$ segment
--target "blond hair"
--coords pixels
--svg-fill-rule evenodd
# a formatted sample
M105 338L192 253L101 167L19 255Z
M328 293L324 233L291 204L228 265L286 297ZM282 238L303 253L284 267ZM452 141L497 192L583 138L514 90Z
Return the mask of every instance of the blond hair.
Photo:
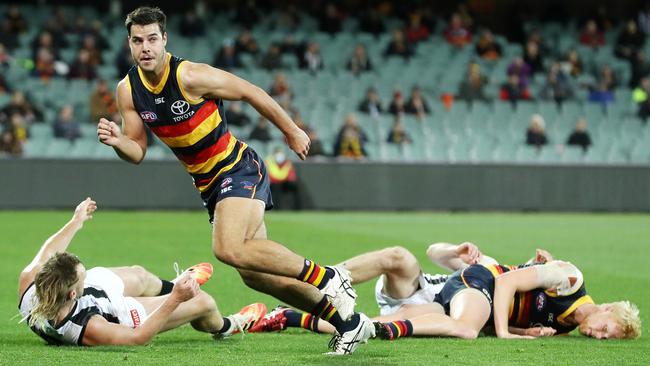
M77 256L67 253L57 253L50 258L46 262L37 274L34 283L38 302L34 308L30 311L29 325L32 326L42 327L44 323L50 320L56 319L59 311L68 299L68 294L73 290L79 279L77 271L77 266L81 263Z
M641 333L641 326L640 311L636 305L628 301L621 301L608 304L612 307L612 312L616 315L618 324L622 326L623 332L623 338L628 339L635 339L640 337Z

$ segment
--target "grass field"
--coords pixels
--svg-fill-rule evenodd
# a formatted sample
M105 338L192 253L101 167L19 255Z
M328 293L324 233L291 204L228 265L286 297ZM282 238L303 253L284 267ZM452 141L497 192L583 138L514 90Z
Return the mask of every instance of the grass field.
M597 303L628 298L638 305L646 322L643 336L637 341L600 341L588 339L575 333L570 336L524 341L507 341L488 337L470 341L450 339L407 339L390 342L374 340L349 357L332 359L324 356L329 337L295 330L277 334L251 334L216 342L206 335L185 327L158 336L150 345L143 347L102 347L96 348L48 347L23 324L17 324L17 275L31 259L43 241L68 220L71 212L0 212L0 276L5 280L0 283L0 365L39 364L76 364L167 365L188 364L249 365L272 364L278 365L359 364L387 365L424 364L434 365L523 364L539 365L600 364L615 365L650 364L650 345L647 322L650 305L650 272L648 265L650 250L650 215L570 214L453 214L405 213L272 213L267 216L269 236L301 254L327 264L367 251L397 244L407 247L419 257L426 271L441 271L425 260L424 249L433 241L474 241L485 251L505 263L520 263L530 257L536 247L544 247L559 257L575 263L584 273L588 290ZM210 248L210 229L205 212L105 212L100 209L76 238L68 250L82 257L87 267L140 264L164 278L173 278L172 262L178 261L183 267L206 260L216 265L214 278L203 287L215 297L223 313L228 314L251 302L261 301L271 308L278 304L276 300L248 289L241 282L234 270L217 262L212 256ZM374 282L358 285L358 310L374 315L378 314L373 295Z

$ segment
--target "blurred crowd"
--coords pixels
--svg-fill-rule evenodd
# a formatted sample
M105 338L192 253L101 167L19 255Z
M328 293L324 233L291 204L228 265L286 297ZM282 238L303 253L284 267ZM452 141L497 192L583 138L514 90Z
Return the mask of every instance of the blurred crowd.
M444 95L426 95L426 85L414 85L408 90L395 89L389 102L383 101L375 88L370 88L359 98L357 112L372 116L391 115L393 122L382 137L385 143L401 145L413 142L403 122L404 116L411 116L423 123L436 123L432 103L452 104L454 100L487 103L510 103L514 108L518 103L536 100L553 101L560 109L563 103L576 100L586 93L586 103L597 103L605 108L616 99L616 89L627 88L632 89L632 101L638 105L638 116L645 121L650 115L650 66L644 51L647 33L650 29L650 7L640 8L636 16L625 19L613 19L599 7L596 16L579 20L581 30L575 40L575 46L597 49L607 45L607 38L614 39L614 56L628 63L630 78L626 86L612 66L583 60L575 47L559 55L538 28L524 30L521 25L510 27L501 35L496 35L488 25L479 24L469 5L461 3L443 14L435 13L427 2L374 2L368 7L344 7L325 1L314 1L307 5L292 2L275 9L270 28L283 31L286 37L262 50L251 30L261 20L272 2L239 1L230 12L232 23L242 29L236 37L225 39L216 48L212 65L235 73L245 65L241 57L248 57L261 69L276 73L271 85L265 86L268 92L312 138L310 156L323 156L328 151L340 159L362 160L368 155L366 148L368 137L353 111L346 115L341 125L331 149L323 147L315 123L303 120L303 114L293 104L294 92L284 71L290 68L285 61L294 57L292 64L311 73L320 73L328 63L343 65L350 74L357 75L375 71L376 60L371 59L364 44L350 44L337 60L324 60L319 42L309 39L298 39L295 34L306 17L314 17L320 32L333 35L344 31L344 21L356 18L357 31L376 35L391 34L382 57L412 59L419 44L437 36L458 50L473 47L475 56L466 68L466 75L458 86ZM9 6L2 16L0 27L0 71L19 61L12 54L20 46L20 37L31 27L39 27L35 37L30 40L31 55L29 61L21 60L23 67L29 67L31 76L46 82L53 78L81 79L94 83L94 90L87 100L91 122L103 117L119 121L116 104L108 83L100 78L97 69L100 65L114 64L118 75L124 75L132 64L128 44L110 45L105 35L106 27L102 22L81 17L71 18L64 7L58 7L42 25L30 24L20 6ZM18 85L10 85L0 72L0 94L10 95L8 102L0 106L0 153L20 156L32 123L51 122L53 136L72 141L81 137L81 120L72 104L62 106L52 121L44 121L44 113ZM253 121L240 102L228 103L227 120L233 126L252 126L248 139L267 142L272 140L268 121L261 117ZM204 37L209 30L209 22L197 8L186 9L177 29L184 38ZM484 70L504 58L504 48L513 44L521 45L521 54L512 58L495 95L486 91L495 81L486 76ZM527 144L539 147L550 143L544 132L544 116L532 115L527 130L522 120L522 138ZM580 118L573 133L563 143L588 149L592 145L585 118ZM121 47L114 60L106 60L102 53L110 47ZM530 85L541 78L544 84L533 92ZM75 55L71 60L63 57L64 50ZM616 38L605 36L619 28Z

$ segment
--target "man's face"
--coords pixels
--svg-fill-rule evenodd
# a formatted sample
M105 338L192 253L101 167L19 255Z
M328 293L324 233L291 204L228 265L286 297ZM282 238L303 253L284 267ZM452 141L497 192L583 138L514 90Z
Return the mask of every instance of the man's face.
M153 24L141 25L134 24L131 27L129 39L129 44L132 56L137 65L144 71L159 71L158 66L163 64L165 57L165 48L167 40L167 33L162 34L158 23L151 23Z
M618 338L619 339L624 337L624 333L622 327L617 321L617 316L607 307L601 307L598 312L596 312L590 315L580 324L579 329L580 333L586 336L598 339Z

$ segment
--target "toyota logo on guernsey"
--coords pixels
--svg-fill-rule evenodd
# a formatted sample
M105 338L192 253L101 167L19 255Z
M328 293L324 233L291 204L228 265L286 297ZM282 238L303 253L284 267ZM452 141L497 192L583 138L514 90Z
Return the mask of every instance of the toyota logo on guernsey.
M178 100L174 102L173 102L171 106L171 110L174 114L178 115L182 115L188 112L189 108L190 108L189 103L183 100Z

